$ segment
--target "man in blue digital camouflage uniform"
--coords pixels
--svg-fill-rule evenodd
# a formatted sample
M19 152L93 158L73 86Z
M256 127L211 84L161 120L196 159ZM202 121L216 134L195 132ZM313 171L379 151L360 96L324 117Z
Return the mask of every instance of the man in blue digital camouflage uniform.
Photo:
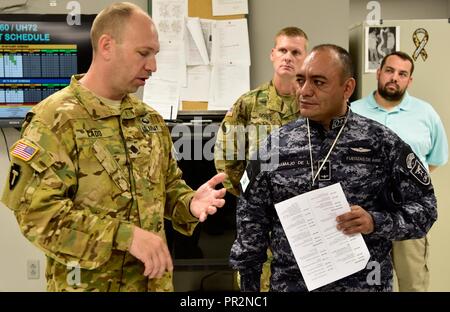
M217 134L217 139L215 144L214 157L215 165L218 172L225 172L227 177L223 184L231 194L239 196L239 182L245 170L247 162L270 131L294 120L300 116L295 93L296 75L307 54L308 37L304 31L297 27L285 27L278 32L275 37L275 44L269 56L273 66L274 73L271 81L263 84L241 96L232 107L223 120ZM261 282L261 291L269 291L271 253L268 249L268 261L264 264Z
M237 210L237 237L232 247L230 258L231 265L241 273L241 290L246 291L258 291L261 267L266 257L266 250L269 245L273 253L271 291L307 291L306 286L274 207L275 204L298 195L339 182L351 207L351 211L336 217L337 229L348 235L362 233L370 253L370 263L378 263L380 269L379 280L375 281L369 278L374 267L370 267L317 289L317 291L392 291L391 240L397 240L424 237L437 217L435 196L428 173L410 147L389 129L371 120L353 113L348 109L347 102L354 90L355 84L350 56L346 50L334 45L321 45L314 48L305 61L298 76L299 87L298 91L300 110L303 117L282 127L271 135L261 150L259 160L251 161L246 170L247 179L241 180L242 194ZM319 170L318 161L326 163Z

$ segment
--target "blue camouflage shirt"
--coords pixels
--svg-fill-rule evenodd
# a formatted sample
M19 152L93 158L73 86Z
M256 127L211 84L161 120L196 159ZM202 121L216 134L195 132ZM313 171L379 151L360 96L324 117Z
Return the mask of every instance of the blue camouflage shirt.
M270 136L260 152L258 160L251 161L247 167L246 172L249 181L239 201L237 209L237 236L231 250L230 265L241 273L241 291L258 291L262 264L266 259L266 251L269 246L273 252L272 273L270 284L272 291L308 291L274 207L274 204L306 192L340 182L350 205L359 205L371 214L374 222L374 232L363 236L371 255L369 263L378 263L380 268L379 279L375 281L369 277L373 272L374 267L368 265L365 269L330 284L321 287L316 291L392 291L391 240L400 240L424 237L437 218L436 200L430 178L425 168L408 145L401 140L393 131L378 123L354 113L349 110L347 123L343 118L332 119L329 132L317 123L310 121L311 144L314 173L318 170L317 161L325 158L341 127L345 127L329 157L330 164L329 168L324 168L312 187L309 145L306 119L301 118L280 128Z

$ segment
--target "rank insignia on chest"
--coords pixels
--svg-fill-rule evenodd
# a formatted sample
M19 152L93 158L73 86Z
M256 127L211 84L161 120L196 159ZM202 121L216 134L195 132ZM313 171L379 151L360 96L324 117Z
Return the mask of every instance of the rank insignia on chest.
M27 162L31 160L36 154L39 150L40 149L36 146L22 139L21 139L14 145L11 151L11 155Z
M318 178L319 181L327 181L331 180L331 165L329 160L325 161L325 163L321 160L319 161L318 162L318 167L319 169L322 165L323 163L323 166L319 173Z

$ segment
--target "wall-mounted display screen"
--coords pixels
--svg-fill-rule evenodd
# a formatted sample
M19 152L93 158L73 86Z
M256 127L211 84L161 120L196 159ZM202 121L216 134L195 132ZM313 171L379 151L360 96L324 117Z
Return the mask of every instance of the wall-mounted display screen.
M89 32L95 15L81 15L80 25L68 25L67 15L61 14L44 15L32 14L0 14L0 127L20 126L27 112L35 105L50 95L68 85L73 74L86 72L91 61L92 51Z

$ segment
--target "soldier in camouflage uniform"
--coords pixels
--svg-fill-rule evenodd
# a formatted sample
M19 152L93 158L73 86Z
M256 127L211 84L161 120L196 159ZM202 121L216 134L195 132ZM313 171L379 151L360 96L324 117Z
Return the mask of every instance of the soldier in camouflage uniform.
M271 134L267 142L266 153L261 148L261 160L251 160L246 170L249 183L241 182L243 194L237 210L237 237L232 247L230 258L231 265L241 273L241 289L245 291L258 291L261 268L266 257L265 252L269 245L273 253L271 291L308 291L273 204L275 204L298 195L339 182L351 207L351 211L336 217L337 229L346 234L362 233L370 253L370 263L379 263L379 281L369 278L374 268L370 267L322 287L316 291L392 291L391 240L397 240L424 237L437 218L436 201L430 178L421 162L408 145L389 129L371 120L350 112L347 102L355 87L350 57L347 51L334 45L322 45L314 48L303 64L298 77L299 87L298 91L300 110L303 117ZM318 174L318 160L327 163ZM276 158L276 163L268 160Z
M171 219L174 229L189 236L198 223L224 205L225 189L214 190L215 185L223 181L225 174L215 176L195 192L180 178L182 174L172 154L172 143L169 131L158 113L128 93L136 91L156 68L155 56L159 49L158 35L150 17L138 7L129 3L118 3L106 8L96 18L91 33L94 50L93 61L87 75L73 76L69 86L46 99L32 109L23 125L21 138L11 149L12 160L9 179L1 200L14 212L23 233L30 241L44 251L47 257L46 279L49 291L171 291L173 264L165 241L164 218ZM79 269L79 277L73 275Z
M217 134L217 140L215 146L215 165L218 172L225 172L228 177L224 183L228 191L239 197L239 183L249 158L258 148L259 143L265 136L261 138L256 137L258 131L246 131L250 125L256 127L260 126L267 133L273 129L297 119L300 115L295 96L295 77L306 56L307 42L307 35L300 29L296 27L286 27L278 32L275 38L275 45L272 50L270 58L273 64L274 72L272 80L241 96L226 115ZM239 149L237 135L246 132L244 145L245 149L242 153ZM231 155L227 149L233 150Z
M296 27L286 27L279 31L275 37L275 45L271 52L270 58L273 64L274 72L272 80L241 96L226 115L219 129L215 146L215 165L218 172L225 172L229 178L223 184L231 194L239 196L239 182L245 169L247 162L252 154L258 150L259 143L275 128L293 121L299 117L299 111L295 95L295 77L306 55L308 37L302 30ZM260 290L267 291L269 287L270 269L270 260L265 265ZM237 137L243 135L242 139ZM269 250L268 256L271 257Z

